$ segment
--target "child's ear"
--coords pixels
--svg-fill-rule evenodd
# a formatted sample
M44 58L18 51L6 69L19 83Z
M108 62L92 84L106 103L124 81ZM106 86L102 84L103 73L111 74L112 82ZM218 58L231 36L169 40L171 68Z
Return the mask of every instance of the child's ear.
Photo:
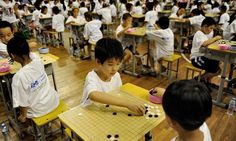
M95 60L97 64L101 64L100 60L96 58Z

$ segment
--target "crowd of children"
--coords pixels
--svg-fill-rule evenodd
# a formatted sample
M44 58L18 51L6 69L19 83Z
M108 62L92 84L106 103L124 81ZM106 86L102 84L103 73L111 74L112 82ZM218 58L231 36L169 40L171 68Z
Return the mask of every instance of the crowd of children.
M137 115L142 115L146 112L144 105L125 100L115 96L107 95L108 92L122 85L122 81L119 72L122 62L125 66L129 64L132 57L138 53L133 51L136 44L134 39L126 34L128 30L132 29L134 25L132 16L136 14L144 16L142 26L146 28L147 39L154 42L149 51L151 68L150 73L155 75L161 73L159 68L165 68L165 66L160 66L160 62L163 57L168 57L174 54L175 37L180 43L179 37L175 34L179 34L178 30L175 26L174 21L177 20L188 23L194 28L183 30L193 36L191 48L190 59L193 66L205 70L205 72L201 77L201 82L208 86L211 82L212 78L220 74L221 70L218 61L207 58L201 49L221 39L231 40L236 41L236 23L235 10L232 14L228 12L231 7L236 7L236 1L218 0L209 0L205 3L200 1L194 0L190 8L190 2L171 0L167 1L149 0L117 0L70 0L66 1L60 0L37 0L31 2L34 6L34 10L29 10L28 5L12 0L2 0L0 3L2 13L0 25L0 58L10 57L15 61L20 63L22 67L14 76L12 80L13 108L20 107L19 121L25 122L27 118L39 117L48 113L55 109L59 103L59 98L57 93L50 85L43 64L38 56L30 52L29 45L22 34L17 32L17 24L24 21L24 16L32 14L32 18L29 26L35 31L41 34L44 28L39 19L46 18L52 18L51 30L57 33L57 40L64 41L63 34L66 28L73 24L81 25L84 27L76 35L72 30L70 35L74 38L73 50L83 50L82 54L72 54L79 56L83 59L87 59L91 58L91 47L95 44L95 56L96 68L88 73L85 80L83 95L80 106L87 106L94 102L114 105L126 108L132 111ZM193 141L212 141L211 136L205 121L211 114L212 106L211 97L209 93L210 88L206 88L202 83L192 80L181 80L173 83L168 86L163 97L163 107L166 114L166 118L171 127L177 131L178 136L172 139L172 141L185 141L191 137ZM103 24L118 22L120 22L116 28L114 35L116 39L110 38L104 38L102 30ZM173 2L173 6L169 17L163 16L158 16L158 12L165 10L165 6ZM218 20L208 17L207 14L219 14ZM213 29L221 30L222 34L218 35ZM184 110L186 105L188 105L188 109Z

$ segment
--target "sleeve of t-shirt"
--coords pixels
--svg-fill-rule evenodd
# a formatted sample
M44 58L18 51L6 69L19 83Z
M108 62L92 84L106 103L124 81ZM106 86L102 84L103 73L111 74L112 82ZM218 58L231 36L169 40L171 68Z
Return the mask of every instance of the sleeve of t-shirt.
M15 108L20 106L21 107L28 107L29 105L29 104L28 98L29 96L26 89L24 88L22 80L16 75L13 77L12 86L12 93L13 103L13 107Z
M223 15L220 17L219 24L224 24L226 20L226 17Z
M97 85L98 85L96 80L94 76L89 73L86 78L83 92L83 97L84 99L88 99L89 96L92 92L97 91L98 91L98 89Z
M150 21L150 17L148 13L146 13L145 16L145 20L143 21L149 22Z
M198 23L197 22L195 15L194 17L190 17L189 20L191 25Z
M230 26L229 24L230 28L230 33L235 34L236 32L236 21L234 21Z
M52 29L56 29L57 20L55 16L53 16L52 21Z
M72 17L70 15L66 21L66 24L72 21Z
M153 31L146 31L146 32L148 39L153 40L161 40L162 36L163 38L163 34L160 30L157 30Z
M192 40L196 43L194 44L197 45L199 47L201 47L204 41L205 43L206 39L203 37L206 35L202 35L198 32L193 36L197 36L195 38L195 40Z
M116 30L116 38L118 38L117 35L123 30L119 25Z

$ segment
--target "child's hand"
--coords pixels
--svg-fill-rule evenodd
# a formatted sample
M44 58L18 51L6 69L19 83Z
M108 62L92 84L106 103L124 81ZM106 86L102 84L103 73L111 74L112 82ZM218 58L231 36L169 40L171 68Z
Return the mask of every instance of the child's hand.
M18 118L19 121L22 122L26 122L26 116L23 116L21 113L20 116Z
M215 41L222 39L222 37L218 35L214 37L215 39Z
M128 104L127 108L132 111L137 115L142 116L140 115L144 115L146 109L145 108L143 104L140 104L133 102L129 104Z

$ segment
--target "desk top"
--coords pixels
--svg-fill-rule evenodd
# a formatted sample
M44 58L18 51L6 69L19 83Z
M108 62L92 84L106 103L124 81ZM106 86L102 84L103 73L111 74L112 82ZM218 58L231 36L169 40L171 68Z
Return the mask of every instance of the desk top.
M204 15L206 16L204 17L209 17L213 18L221 16L218 14L212 14L208 13Z
M39 17L39 20L52 20L52 17Z
M149 105L153 106L154 109L157 108L159 112L157 118L155 117L148 118L144 116L129 116L130 112L128 109L110 105L107 107L103 104L95 103L89 106L84 108L80 106L75 107L68 111L59 115L59 119L75 133L80 137L85 140L94 140L103 141L108 140L108 135L113 135L111 136L117 135L119 136L118 140L125 141L131 141L135 140L136 141L145 135L149 131L151 130L159 124L165 119L165 116L161 105L155 105L149 102L137 97L131 95L137 93L143 96L148 95L148 91L144 89L134 85L130 84L125 84L119 89L113 91L108 94L116 94L116 96L121 97L134 101L138 103L145 103Z
M138 18L136 19L140 18L144 18L146 16L143 14L132 14L133 19L134 18Z
M208 46L208 49L220 52L229 53L231 53L236 54L236 51L228 50L222 50L219 48L219 44L235 45L236 45L236 41L221 40L218 41Z
M36 53L38 56L39 54L39 56L44 63L44 65L47 65L55 62L60 58L56 56L49 53L45 54L40 54L37 52L33 52ZM11 68L9 72L0 73L0 76L2 76L6 75L10 73L11 74L15 74L22 66L18 63L14 61L14 62L11 66Z
M146 27L136 27L134 28L130 28L131 31L129 32L125 31L126 36L127 35L140 36L144 36L146 33Z
M170 10L164 10L162 11L157 12L159 13L169 14L173 11Z
M78 27L83 26L86 24L84 24L72 23L69 25L74 26L80 26Z

